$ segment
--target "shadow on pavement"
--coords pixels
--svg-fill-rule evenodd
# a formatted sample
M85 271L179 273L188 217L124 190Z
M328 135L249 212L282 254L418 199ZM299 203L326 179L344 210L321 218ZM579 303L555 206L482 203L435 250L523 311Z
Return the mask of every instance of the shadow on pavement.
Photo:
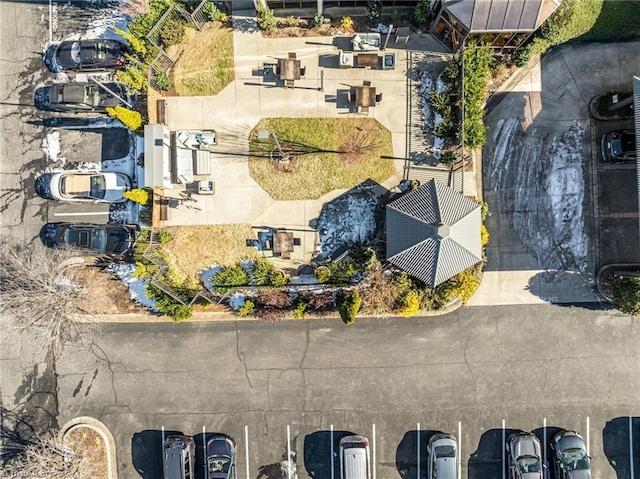
M468 463L468 479L475 479L498 478L502 477L503 467L503 454L506 462L506 446L502 438L503 429L492 429L483 433L480 439L477 449L470 455ZM520 431L515 429L505 429L505 438L514 432Z
M640 471L640 417L618 417L607 422L602 432L603 444L603 451L609 463L615 471L617 479L631 479L631 461L633 461L633 468L635 472ZM633 451L630 451L631 440L633 447Z
M396 450L396 467L400 476L404 478L427 477L427 469L428 461L427 446L428 442L433 435L442 432L434 430L410 430L405 433ZM420 454L419 465L418 462L418 445L419 443Z
M339 460L339 446L340 440L344 437L355 434L354 432L339 430L341 431L333 431L333 443L331 439L332 435L331 431L319 431L305 436L303 449L305 469L311 478L318 479L331 479L331 465L333 460L334 477L340 477ZM332 444L333 446L333 459L332 456Z
M131 445L132 463L136 471L142 478L149 479L163 478L163 432L160 430L146 430L134 434L131 441ZM165 439L171 435L183 435L182 431L170 431L164 430L164 437Z

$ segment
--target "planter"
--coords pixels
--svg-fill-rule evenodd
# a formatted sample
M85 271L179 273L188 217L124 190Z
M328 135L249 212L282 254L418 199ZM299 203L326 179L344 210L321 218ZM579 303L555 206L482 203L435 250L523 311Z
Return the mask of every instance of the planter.
M117 471L115 447L115 441L109 430L101 422L89 417L81 417L68 422L61 430L61 438L63 443L69 448L69 452L84 457L88 465L91 469L93 479L117 479Z

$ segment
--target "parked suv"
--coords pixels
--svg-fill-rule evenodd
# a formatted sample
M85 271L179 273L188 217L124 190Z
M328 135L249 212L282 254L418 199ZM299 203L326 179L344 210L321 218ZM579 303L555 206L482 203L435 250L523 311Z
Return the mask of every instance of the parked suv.
M340 475L341 479L371 479L370 466L370 456L369 443L366 437L358 435L353 435L342 438L339 444L340 458Z
M427 451L429 455L428 470L428 479L457 479L457 443L454 436L447 434L434 434L430 439L427 445Z
M164 479L195 479L193 467L195 452L195 444L192 437L184 436L170 436L164 441L163 454L163 463Z

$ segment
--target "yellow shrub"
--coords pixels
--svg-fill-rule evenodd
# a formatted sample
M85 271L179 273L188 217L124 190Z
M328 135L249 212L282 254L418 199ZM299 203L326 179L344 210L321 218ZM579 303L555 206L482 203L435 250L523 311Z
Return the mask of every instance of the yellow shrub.
M401 306L398 308L398 313L405 317L415 316L420 310L420 303L419 298L417 292L413 291L409 291L403 298L401 302Z
M341 28L348 31L353 31L353 20L350 16L346 16L341 18Z
M489 233L487 229L484 224L481 224L481 246L483 247L487 245L489 241Z
M119 106L114 107L116 108L111 108L107 107L106 112L112 117L118 120L125 126L133 131L137 131L142 125L142 117L140 113L136 111L127 109L127 108Z

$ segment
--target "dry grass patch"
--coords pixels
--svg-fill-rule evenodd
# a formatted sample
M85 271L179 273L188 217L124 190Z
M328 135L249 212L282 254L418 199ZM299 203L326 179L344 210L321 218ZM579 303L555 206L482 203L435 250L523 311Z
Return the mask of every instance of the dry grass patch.
M190 37L182 46L182 52L173 69L173 85L178 96L199 96L216 95L230 83L234 80L234 57L232 29L222 26L217 22L206 23L203 29Z
M383 182L392 176L395 172L392 160L382 159L381 156L392 156L391 133L374 119L364 118L270 118L261 120L250 134L250 154L249 167L251 176L276 200L316 199L335 189L350 188L370 178L378 182ZM294 171L290 172L278 171L269 159L269 153L274 147L274 140L257 140L257 131L264 129L275 132L283 148L296 150L298 162Z
M164 228L174 236L173 240L162 246L175 256L178 269L191 277L199 277L199 272L204 268L209 268L214 262L223 266L232 265L243 259L257 257L255 248L246 246L246 239L255 238L255 233L249 224L232 224L228 225L213 225L175 226Z

